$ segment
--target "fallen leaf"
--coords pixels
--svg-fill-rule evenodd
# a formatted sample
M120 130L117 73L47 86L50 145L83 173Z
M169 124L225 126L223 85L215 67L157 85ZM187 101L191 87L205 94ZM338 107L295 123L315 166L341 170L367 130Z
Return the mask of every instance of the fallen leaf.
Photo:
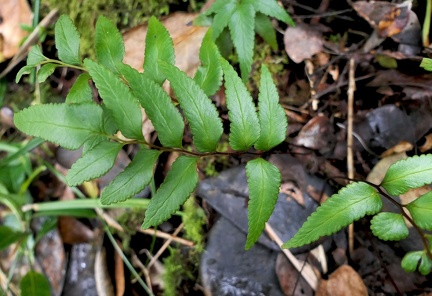
M78 244L82 243L89 242L94 239L95 236L93 231L88 227L84 224L78 220L72 217L63 216L59 217L58 224L58 228L62 239L64 243L71 244Z
M382 153L381 157L386 157L391 155L400 153L410 151L414 148L413 144L407 141L401 141L400 143L387 150L383 153Z
M379 37L384 38L399 34L407 24L409 19L409 13L411 9L411 1L406 1L400 4L386 2L384 1L357 1L352 4L355 11L370 24L373 28L377 29Z
M400 154L396 154L390 155L382 159L376 164L368 175L366 179L369 182L376 184L380 184L384 178L385 175L389 167L398 160L404 159L408 156L404 153L398 153Z
M424 137L425 139L424 143L421 145L420 145L419 149L421 152L425 152L432 149L432 133L430 134L429 134Z
M186 73L190 76L193 76L200 64L199 55L199 51L202 40L208 29L207 27L200 27L189 25L189 23L198 15L189 13L176 12L171 14L166 19L162 20L162 24L165 26L173 40L176 59L176 66ZM145 38L147 31L147 25L141 25L124 33L123 37L125 44L125 53L124 62L128 64L139 71L143 70L145 42Z
M328 280L321 280L315 295L318 296L340 296L348 295L353 296L359 296L368 295L368 291L362 279L354 269L348 265L343 265L330 275Z
M20 42L29 34L20 27L23 24L31 26L32 15L30 7L26 0L0 0L0 49L0 62L12 57L18 50Z
M295 200L298 204L304 207L305 207L304 197L302 192L294 183L290 182L283 182L280 187L280 191L281 193L285 193L287 196L287 198L291 198Z
M309 26L305 24L300 23L293 27L288 27L284 35L284 39L285 49L289 57L296 63L301 63L306 59L310 59L313 55L318 53L322 51L324 42L321 33Z
M275 268L276 274L278 278L280 286L285 296L286 295L312 295L313 291L301 275L299 275L297 271L287 258L283 253L279 253L276 260L276 264Z

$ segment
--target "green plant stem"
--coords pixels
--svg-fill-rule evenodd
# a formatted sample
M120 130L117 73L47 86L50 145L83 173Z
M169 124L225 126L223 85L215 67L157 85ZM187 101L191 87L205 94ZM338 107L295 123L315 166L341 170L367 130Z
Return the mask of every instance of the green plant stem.
M118 245L111 233L108 226L105 223L104 228L104 230L113 246L116 251L121 257L123 261L129 270L143 288L150 296L154 296L154 295L141 278L128 259Z
M72 68L80 70L84 72L88 72L86 68L79 66L65 63L58 60L55 60L46 58L46 60L42 62L40 62L40 65L48 64L50 63L59 65L63 67L70 68Z
M425 17L422 30L422 36L423 46L428 47L430 44L429 36L430 30L431 21L432 5L432 0L427 0L426 3L426 8Z
M400 211L404 218L405 218L409 221L420 236L426 252L427 256L432 260L432 255L429 244L424 232L422 230L415 222L404 210L404 206L396 201L386 192L380 187L382 186L366 181L362 181L364 182L375 188L378 192L388 200L394 204Z

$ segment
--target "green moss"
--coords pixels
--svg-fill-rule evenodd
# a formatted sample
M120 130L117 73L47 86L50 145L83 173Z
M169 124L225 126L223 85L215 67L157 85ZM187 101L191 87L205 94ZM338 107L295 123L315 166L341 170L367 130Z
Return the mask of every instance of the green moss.
M170 254L164 261L165 271L163 275L164 284L165 286L163 295L167 296L186 295L190 294L189 288L194 286L198 279L198 273L200 257L201 252L204 250L204 233L203 228L206 223L206 217L204 211L196 203L195 197L191 196L185 203L183 206L183 213L182 217L185 231L184 237L195 243L194 248L186 248L182 247L170 249Z
M72 0L65 1L51 0L47 0L49 9L58 8L60 13L69 15L78 29L82 37L81 46L81 53L85 56L93 58L95 54L93 46L94 27L98 16L103 15L112 20L120 30L133 27L146 21L152 16L160 17L160 16L169 14L171 5L177 5L187 1L177 0L149 0L145 1L139 0L125 0L121 1L115 0L96 0L92 1ZM189 6L192 9L197 9L196 1L190 1Z

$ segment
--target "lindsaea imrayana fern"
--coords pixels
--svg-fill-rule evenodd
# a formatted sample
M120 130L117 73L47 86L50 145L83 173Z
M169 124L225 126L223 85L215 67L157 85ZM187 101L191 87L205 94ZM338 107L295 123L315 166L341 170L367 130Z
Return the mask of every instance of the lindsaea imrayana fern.
M342 228L367 215L374 215L371 221L371 229L373 234L383 240L390 240L394 241L406 238L409 233L405 219L412 225L419 234L424 246L424 250L409 252L405 255L401 263L402 267L407 271L414 271L418 268L419 272L424 275L429 274L432 267L432 235L425 233L424 230L432 231L432 191L419 197L413 201L405 205L399 203L391 197L406 193L408 190L432 183L432 153L408 158L394 163L388 170L382 182L378 185L367 182L353 182L328 199L312 214L293 237L282 246L286 248L298 247L315 241L322 236L333 234ZM381 212L382 204L381 196L388 199L399 208L399 213Z
M245 247L250 248L256 242L272 212L277 199L280 183L280 173L274 165L259 156L285 140L287 120L269 71L264 64L261 68L261 82L257 108L241 79L231 65L221 57L213 40L211 29L204 37L200 51L201 66L193 79L174 66L175 61L173 43L167 31L156 18L150 18L146 40L144 74L122 63L124 55L124 46L121 34L108 19L101 17L97 20L95 43L97 61L86 59L82 61L79 50L80 36L71 20L63 14L55 25L55 39L59 60L49 59L43 55L40 47L36 46L30 50L26 64L17 75L17 81L24 75L40 65L37 75L39 83L45 81L57 67L72 67L83 71L72 87L63 104L49 104L32 106L15 114L15 123L18 129L30 135L42 138L69 149L83 148L83 156L73 164L66 177L68 185L74 186L106 174L112 167L119 152L125 145L138 144L141 148L132 161L101 193L100 202L106 204L121 202L135 195L151 182L154 172L154 167L161 153L172 151L180 152L181 156L176 159L163 182L151 198L142 227L156 226L167 219L182 205L194 190L198 182L197 162L199 158L219 154L216 149L223 133L222 121L214 104L209 97L219 89L224 77L228 112L230 124L229 145L240 153L245 153L255 146L256 159L247 162L246 169L250 192L249 215L249 232ZM154 125L161 146L156 146L143 138L141 106ZM193 136L194 149L190 151L181 145L186 121ZM169 81L184 115L182 115L162 86L165 80ZM93 81L103 101L100 105L93 102L89 80Z
M262 37L275 51L278 47L276 37L276 33L269 17L273 17L289 25L294 26L294 22L284 8L279 5L276 0L216 0L209 9L202 13L195 22L197 24L204 24L211 23L211 27L213 31L213 38L216 42L220 36L222 39L224 33L229 33L231 38L232 43L237 53L242 77L245 82L248 79L253 62L254 41L255 33ZM209 21L210 16L214 17Z

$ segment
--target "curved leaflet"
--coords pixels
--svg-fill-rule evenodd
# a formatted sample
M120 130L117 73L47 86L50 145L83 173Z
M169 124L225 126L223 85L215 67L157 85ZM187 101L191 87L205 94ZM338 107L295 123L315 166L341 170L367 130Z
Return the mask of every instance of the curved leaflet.
M175 64L175 56L173 42L168 32L164 26L153 16L152 16L149 21L148 29L146 37L145 54L144 65L143 65L145 73L158 84L162 84L166 77L160 69L159 65L159 61L164 61L171 64Z
M258 239L262 232L275 207L278 197L279 189L281 181L281 175L277 167L262 158L258 158L247 163L246 168L246 172L250 198L249 197L248 210L248 232L246 245L246 249L251 248Z
M262 0L258 1L254 0L242 0L253 5L256 11L258 11L264 14L275 18L286 23L287 24L295 27L295 23L283 7L282 7L274 0Z
M198 173L196 167L198 159L199 158L187 156L179 156L172 165L171 169L168 173L166 178L151 200L147 210L146 210L144 223L141 227L145 229L159 224L169 218L187 199L194 190L198 182Z
M79 159L73 164L71 168L68 172L66 178L67 184L70 186L75 186L80 184L84 182L101 176L105 174L113 167L116 157L123 145L119 143L113 142L100 142L87 152Z
M255 31L254 32L255 15L255 11L252 4L242 3L237 6L235 11L230 18L228 26L230 31L232 41L237 52L240 65L241 72L241 76L244 82L246 82L249 76L251 69L253 61L253 55Z
M322 236L330 235L338 231L342 228L367 215L377 214L382 209L382 201L380 196L374 188L363 182L356 182L349 185L342 189L336 194L329 198L311 215L294 236L287 242L283 244L282 248L294 248L308 244L317 240Z
M236 0L219 0L214 2L212 6L203 14L208 15L215 13L215 15L211 27L213 31L213 40L216 40L220 35L224 29L224 28L228 26L229 21L237 6Z
M162 87L144 74L126 65L122 65L122 74L124 79L126 80L134 95L138 100L158 133L158 137L163 146L181 148L184 129L184 122L180 113L172 102L168 94L164 91Z
M95 35L95 43L96 55L97 59L101 64L115 73L119 73L117 69L117 63L121 63L123 60L125 49L123 40L122 36L114 24L107 18L101 15L96 22Z
M150 183L153 175L154 166L161 152L159 151L142 148L135 156L130 164L118 175L114 179L102 192L100 199L103 205L125 201L141 191Z
M90 75L95 83L103 102L112 114L117 126L124 136L133 139L143 139L142 130L142 115L138 101L131 93L127 86L113 73L104 67L88 59L85 59L84 63L89 72Z
M387 241L391 240L392 241L399 240L403 239L407 237L409 233L408 229L402 215L397 213L382 212L374 216L371 221L371 229L374 235L383 240Z
M255 21L255 30L259 36L261 36L265 42L269 44L273 50L277 50L278 46L276 36L276 32L270 19L265 15L261 13L257 12L256 14Z
M200 56L201 65L198 69L194 77L195 82L200 86L207 96L210 96L216 93L216 91L220 88L222 81L222 70L219 61L219 53L217 47L212 38L212 31L210 28L204 37L201 45L200 52L199 56Z
M101 107L92 103L87 104L77 104L73 105L65 104L49 104L32 106L15 114L14 121L17 128L29 135L42 138L48 141L58 144L63 147L72 150L80 148L86 142L97 137L106 135L103 128L103 112Z
M413 201L409 203L406 207L409 211L413 219L418 226L424 229L432 231L432 191L419 197Z
M65 102L69 104L88 103L92 102L93 96L93 94L91 88L89 84L89 80L91 79L90 75L87 73L81 73L75 81L68 94L66 98Z
M162 71L170 82L173 89L189 123L193 136L194 143L198 151L203 152L210 152L215 150L223 132L222 123L215 106L193 79L189 77L183 72L173 65L160 61L160 66Z
M66 15L61 15L56 23L55 28L55 45L57 49L59 58L63 62L74 65L80 65L81 61L80 60L79 52L80 44L80 36L75 26L70 18Z
M404 193L413 188L417 188L427 184L432 184L432 154L426 154L428 155L415 156L399 161L390 166L381 184L381 186L385 188L388 193L392 195L399 195Z
M229 111L228 115L231 123L230 126L229 145L235 150L247 150L258 140L260 133L259 121L252 98L245 86L233 68L225 59L221 58L220 60L224 74L226 93L226 98L227 106Z
M280 143L285 140L288 125L285 113L282 107L279 103L279 96L275 85L268 69L265 65L262 65L261 74L258 102L258 114L261 130L260 136L258 140L255 144L255 148L259 150L269 150Z

